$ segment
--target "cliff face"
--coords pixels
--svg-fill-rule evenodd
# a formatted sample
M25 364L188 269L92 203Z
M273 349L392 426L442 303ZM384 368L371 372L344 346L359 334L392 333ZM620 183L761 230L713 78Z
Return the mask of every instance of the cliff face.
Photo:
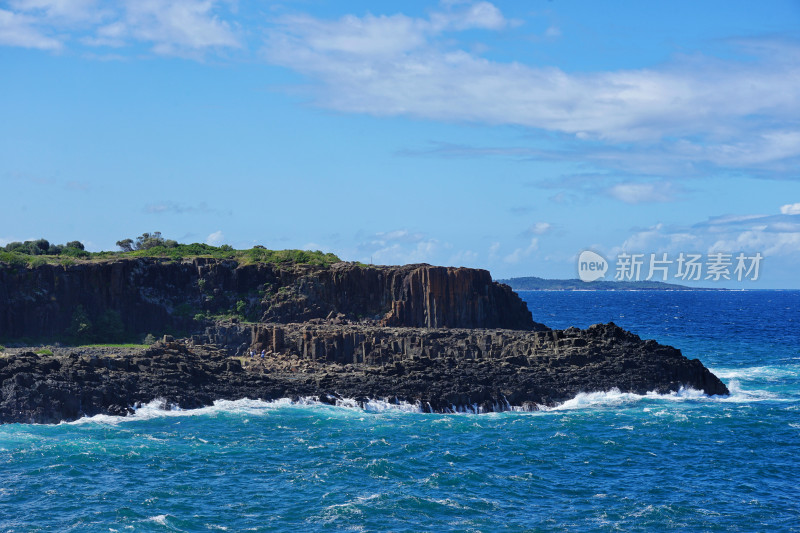
M194 317L238 313L256 321L287 323L334 316L392 326L424 327L533 329L537 327L526 305L509 287L493 282L489 273L483 270L412 265L397 267L364 267L348 263L339 263L329 268L306 265L239 264L235 262L201 258L180 262L152 259L129 259L67 266L43 265L35 268L15 269L0 264L0 339L41 338L61 338L70 325L80 305L92 320L98 321L108 312L117 313L127 334L157 333L170 330L189 331L200 325Z
M340 263L326 270L299 276L283 295L279 295L272 301L262 317L262 321L296 322L325 317L332 311L351 317L372 318L387 326L424 327L533 329L535 325L526 304L507 286L493 282L489 271L474 269L430 266L425 264L390 267L362 267L347 263Z

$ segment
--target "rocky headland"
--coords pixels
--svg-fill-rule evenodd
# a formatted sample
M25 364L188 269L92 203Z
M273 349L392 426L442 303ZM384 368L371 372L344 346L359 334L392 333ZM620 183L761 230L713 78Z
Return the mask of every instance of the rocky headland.
M0 267L0 338L59 338L75 330L76 308L87 322L101 323L111 313L126 335L168 331L185 333L178 339L168 335L148 349L56 346L40 355L20 346L0 354L0 422L52 423L97 414L129 414L135 406L158 399L181 408L200 407L221 399L315 397L322 401L384 399L418 404L421 410L439 412L462 408L485 411L551 406L585 392L616 389L635 393L676 391L685 385L710 394L728 394L726 386L697 360L689 360L676 349L640 338L610 323L583 329L552 330L534 321L525 303L507 286L493 282L487 270L425 266L379 267L342 263L331 266L252 264L206 259L175 261L139 259L15 269Z

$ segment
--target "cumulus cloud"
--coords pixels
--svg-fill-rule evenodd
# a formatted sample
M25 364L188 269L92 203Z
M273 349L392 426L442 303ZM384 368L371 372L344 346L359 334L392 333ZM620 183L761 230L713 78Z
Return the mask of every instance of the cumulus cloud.
M540 221L535 223L528 228L525 233L529 235L542 235L552 230L553 226L547 222Z
M428 262L435 262L438 253L449 245L444 245L438 240L422 233L410 231L406 229L400 229L372 234L357 245L357 250L364 258L369 257L370 261L377 264L402 264Z
M637 230L620 245L611 249L609 255L613 257L621 252L634 253L717 253L760 252L766 257L784 257L800 255L800 212L796 213L791 212L794 205L781 206L781 214L736 214L715 216L685 227L657 224L651 227Z
M673 185L667 182L624 182L612 185L606 191L609 196L629 204L634 204L660 202L668 202L675 199L676 189Z
M36 26L36 19L26 15L0 9L0 45L51 50L57 50L62 48L62 43L58 40L47 35Z
M800 214L800 203L796 203L794 204L789 204L781 206L780 210L782 214L791 215L796 215Z
M206 244L212 245L213 246L217 246L221 245L224 241L225 237L222 231L218 230L219 231L214 232L207 236L206 240Z
M538 238L532 238L528 245L529 246L517 248L511 253L504 257L505 263L515 264L530 256L538 249Z
M97 21L110 11L106 8L98 6L97 0L11 0L8 5L16 11L29 13L36 16L41 20L53 24L67 24L85 21Z
M95 0L14 0L8 3L11 10L0 10L0 44L47 49L59 49L71 38L90 46L108 46L121 47L140 42L149 43L155 53L164 55L197 56L207 49L236 48L242 46L232 23L222 18L225 3L218 0L127 0L117 3L99 3Z
M239 47L240 43L234 34L229 23L220 19L214 12L216 2L212 0L179 0L168 2L157 0L127 0L125 8L125 16L123 20L105 27L106 35L117 36L129 36L137 40L153 43L153 49L156 53L170 55L179 55L212 47Z

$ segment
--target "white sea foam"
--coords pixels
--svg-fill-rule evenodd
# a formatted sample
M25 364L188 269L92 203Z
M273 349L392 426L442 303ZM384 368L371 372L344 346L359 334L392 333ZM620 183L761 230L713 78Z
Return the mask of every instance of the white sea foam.
M721 398L719 401L733 403L745 403L769 400L788 401L788 398L783 398L772 392L764 390L754 389L743 389L738 379L732 379L728 384L730 396Z
M423 413L427 411L420 403L394 402L383 399L373 399L362 402L350 398L336 399L333 404L321 401L316 397L305 397L298 399L285 398L269 401L249 399L231 400L218 400L212 405L196 409L184 410L158 399L135 408L133 414L126 416L97 415L80 419L68 424L81 424L92 423L114 425L122 422L147 420L156 418L206 416L216 416L222 413L264 416L279 409L294 408L327 409L342 412L365 412L377 414L394 413ZM649 392L644 395L620 391L616 388L600 392L579 393L573 398L555 406L536 406L539 412L563 411L628 406L644 401L685 402L713 402L744 403L771 400L782 400L774 393L764 390L742 388L738 379L731 379L728 385L731 394L727 396L709 396L693 388L683 387L678 391L664 394ZM763 374L769 375L776 367L750 367L752 368L727 371L715 371L720 377ZM485 409L476 404L464 406L453 406L445 412L451 414L483 414ZM509 405L506 401L494 406L494 412L506 411L521 412L532 411L526 407Z
M418 402L414 404L406 402L390 402L384 399L371 399L361 403L354 399L350 398L344 398L335 400L335 406L347 409L362 410L367 412L376 413L394 412L397 411L402 412L419 413L423 412L422 405ZM320 405L328 405L318 402L316 402Z
M161 525L166 525L166 521L167 515L161 514L163 515L158 515L150 517L146 520L154 522Z
M616 388L606 391L600 392L580 393L573 398L553 407L539 406L542 411L564 411L602 407L616 407L634 404L644 400L657 400L681 402L688 401L706 400L712 398L695 389L682 387L679 391L662 394L654 392L649 392L643 395L634 393L622 392Z
M356 399L337 399L334 405L320 401L315 397L305 397L294 400L287 397L270 401L248 399L232 400L217 400L212 405L194 409L183 410L177 406L168 404L162 399L157 399L137 407L130 416L117 416L101 414L65 423L78 425L90 423L114 425L124 422L148 420L158 418L206 416L215 416L222 413L262 416L281 408L322 408L375 413L397 412L416 413L424 412L420 403L413 404L406 402L390 402L386 400L368 400L361 405Z
M721 379L759 380L773 382L783 381L787 378L796 378L800 377L800 365L792 364L793 365L770 366L760 366L737 368L712 368L711 371Z

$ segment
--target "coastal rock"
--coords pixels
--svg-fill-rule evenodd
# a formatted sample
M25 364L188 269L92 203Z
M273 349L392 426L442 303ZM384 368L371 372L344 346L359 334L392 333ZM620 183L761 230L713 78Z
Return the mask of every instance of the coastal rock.
M258 356L231 357L227 346L176 341L159 344L146 351L95 355L83 348L80 354L65 348L52 355L13 354L0 357L0 422L50 423L98 414L129 414L134 406L158 399L181 408L196 408L221 399L259 398L267 400L313 396L330 403L347 397L362 403L372 398L417 403L422 410L438 412L466 408L480 412L505 410L514 407L533 409L566 401L579 393L614 389L640 394L674 392L685 386L711 394L728 394L726 386L697 360L689 360L675 348L644 340L612 324L596 325L586 329L525 331L494 329L461 329L393 328L357 325L346 326L272 323L234 329L241 335L249 333L252 350L258 350Z
M80 306L97 327L108 313L115 313L128 336L181 332L189 334L202 327L208 316L240 314L254 321L282 323L332 319L340 323L359 322L405 327L502 328L531 330L537 327L526 305L509 287L493 282L488 271L425 265L387 266L368 266L351 263L339 263L326 267L303 264L240 264L235 261L200 258L180 261L152 258L134 258L74 264L67 266L46 264L31 268L0 265L0 340L63 338Z

